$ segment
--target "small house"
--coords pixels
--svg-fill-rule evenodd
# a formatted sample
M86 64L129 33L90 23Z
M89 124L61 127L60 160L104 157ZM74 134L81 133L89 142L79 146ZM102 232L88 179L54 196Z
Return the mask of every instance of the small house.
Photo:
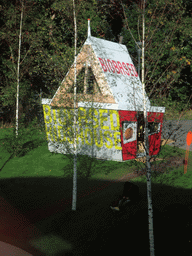
M90 22L88 19L88 36L76 59L76 74L77 80L76 84L77 92L76 96L77 122L77 148L78 154L88 155L100 159L120 161L124 161L145 156L144 143L144 121L143 110L145 97L146 104L148 123L149 155L156 155L160 152L162 125L165 108L152 106L145 91L143 93L142 84L125 45L108 41L91 36L90 27ZM43 111L49 151L59 153L67 154L73 152L73 134L68 130L74 131L72 123L74 119L74 62L52 99L42 99Z

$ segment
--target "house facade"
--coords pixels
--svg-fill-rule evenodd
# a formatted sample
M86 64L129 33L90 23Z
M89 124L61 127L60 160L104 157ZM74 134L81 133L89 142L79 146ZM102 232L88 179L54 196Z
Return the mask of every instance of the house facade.
M152 107L145 91L143 91L142 85L126 46L120 44L97 38L91 36L90 29L90 25L88 25L88 36L76 60L76 70L77 79L76 83L77 89L77 97L76 101L77 115L76 136L77 134L77 150L78 154L82 154L101 159L120 161L124 161L141 157L145 155L144 144L144 119L143 115L144 99L146 104L148 122L149 150L150 155L157 155L160 149L163 118L165 107ZM52 99L42 99L43 110L49 151L66 154L73 153L74 141L73 137L74 131L73 125L74 115L74 62Z

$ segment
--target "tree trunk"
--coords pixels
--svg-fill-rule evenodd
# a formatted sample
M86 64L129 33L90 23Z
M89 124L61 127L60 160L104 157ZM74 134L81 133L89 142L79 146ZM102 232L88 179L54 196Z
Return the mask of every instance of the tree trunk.
M144 47L145 25L145 0L143 0L143 29L142 48L142 84L143 90L144 110L144 121L145 125L144 142L146 155L146 159L147 177L147 189L148 209L148 214L149 234L150 252L150 256L155 256L154 245L153 223L153 211L152 206L151 187L151 168L149 156L149 150L148 131L148 126L147 113L145 95L145 90L144 71Z
M73 185L72 205L72 210L75 211L76 211L77 195L77 149L76 126L77 118L76 101L76 65L76 54L77 36L76 18L75 9L75 4L74 0L73 0L73 4L74 22L75 37L75 41L74 64L74 162Z
M18 135L18 121L19 99L19 84L20 80L19 82L20 77L19 79L20 67L20 59L21 43L21 39L22 29L23 13L24 5L22 0L21 4L22 3L21 15L20 22L20 26L19 41L18 57L17 70L17 89L16 104L16 139Z

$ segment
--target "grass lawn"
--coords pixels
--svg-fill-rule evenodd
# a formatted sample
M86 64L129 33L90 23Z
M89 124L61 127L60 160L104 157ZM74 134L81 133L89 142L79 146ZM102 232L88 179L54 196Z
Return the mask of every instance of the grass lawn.
M184 174L184 165L181 166L175 169L169 168L164 172L166 173L162 173L156 174L158 173L152 173L152 183L156 184L156 183L160 184L164 184L169 186L186 188L187 189L191 189L192 187L192 152L190 151L189 150L189 155L187 168L187 172L188 173ZM141 177L134 178L134 181L141 182L145 182L146 184L146 178L145 176L141 176ZM185 150L183 150L181 149L180 151L183 156L183 160L185 155Z
M109 187L104 187L107 181L115 180L135 170L142 169L144 165L136 161L130 161L122 163L111 161L101 161L83 156L78 158L78 188L83 190L92 188L96 188L103 185L104 189L85 196L81 199L78 199L78 205L77 212L73 215L71 211L62 211L48 218L48 209L45 207L46 220L37 222L37 227L44 233L48 235L47 240L54 244L54 236L57 235L57 242L64 243L63 241L69 242L73 249L67 255L100 255L103 251L107 251L111 255L116 255L121 254L128 249L133 251L133 255L149 254L148 235L147 202L147 192L146 177L144 176L133 179L133 182L138 185L140 189L141 199L137 205L130 205L129 210L124 214L114 216L108 207L111 200L116 196L122 192L123 183L117 182L111 183ZM35 209L42 208L49 205L53 208L52 206L55 201L62 200L67 195L71 195L72 188L73 166L73 161L68 157L63 155L51 153L48 150L44 132L40 131L31 135L26 135L25 145L18 150L18 155L10 158L11 154L4 149L4 145L10 129L0 129L0 186L2 195L22 212L31 212L33 217L40 213L35 213ZM192 194L191 190L192 186L192 153L190 150L189 155L188 170L185 175L183 165L176 169L167 169L167 172L163 173L152 172L152 199L154 216L154 228L156 256L164 255L166 256L174 254L190 256L192 252L190 241L192 241L191 230L192 226L191 215L188 210L192 211L191 200ZM169 157L180 157L184 159L186 151L165 145L158 156L158 159L169 159ZM44 255L63 255L63 253L59 254L55 254L48 249ZM155 162L160 164L165 160L160 160ZM124 234L128 230L125 238Z
M36 142L36 143L25 155L21 156L16 156L11 159L7 161L11 154L5 151L1 143L0 148L1 156L0 161L1 165L0 166L1 171L0 174L0 179L4 178L29 177L72 177L73 173L73 158L65 155L52 153L48 150L47 142L44 141L40 143ZM78 156L78 168L81 175L83 177L90 175L93 173L95 174L99 173L99 175L110 176L112 172L120 169L122 172L122 174L132 169L134 161L125 162L121 163L113 161L102 161L94 159L84 156ZM0 138L2 142L6 133L3 128L1 130ZM90 168L92 173L89 174ZM120 174L116 173L117 177Z
M36 130L32 133L27 133L27 127L25 130L23 142L21 142L20 151L18 155L11 158L11 154L3 147L5 143L5 139L12 129L8 124L0 127L0 179L4 178L25 177L72 177L73 173L73 158L64 155L51 153L48 150L44 128ZM102 161L81 156L78 160L78 172L81 177L91 177L103 179L116 179L125 174L144 166L142 163L139 163L134 160L121 163L113 161ZM186 111L182 113L178 113L173 109L167 109L165 116L165 120L169 120L181 118L181 120L192 120L192 110ZM179 155L184 158L185 153L180 150L176 151L167 145L162 148L158 158L166 158L170 156L174 156ZM10 149L10 144L13 142L7 141L8 149ZM18 145L13 145L17 149ZM189 156L191 158L191 152Z
M10 158L11 154L4 147L4 143L8 144L8 149L10 149L10 139L6 143L7 136L12 129L13 128L0 129L0 136L0 179L12 178L23 177L21 178L34 177L60 177L71 178L73 175L73 157L49 152L45 136L44 131L35 131L31 136L26 135L26 140L22 143L27 146L22 145L16 156L15 155ZM112 180L117 179L126 174L142 168L144 167L144 163L133 160L125 162L108 161L104 161L96 159L92 159L86 156L79 156L77 165L79 177L89 178L106 179ZM183 150L178 149L165 145L156 159L167 159L174 156L179 156L184 158L185 154ZM157 160L156 165L162 161ZM191 152L188 157L191 158Z

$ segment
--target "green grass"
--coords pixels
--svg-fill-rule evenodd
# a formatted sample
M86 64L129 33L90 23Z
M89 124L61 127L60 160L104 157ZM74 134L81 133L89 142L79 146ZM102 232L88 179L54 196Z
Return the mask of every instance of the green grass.
M183 165L176 169L168 168L167 169L165 173L160 173L160 174L152 172L152 180L151 178L152 183L157 184L162 184L170 186L183 188L187 189L191 189L192 187L192 153L190 150L189 155L187 168L187 172L188 173L184 174L184 165ZM137 178L134 178L134 181L142 182L147 183L147 181L145 176L141 176ZM185 150L180 149L181 156L183 156L183 160L185 157Z
M156 176L156 174L152 173L152 183L164 184L165 185L176 187L178 188L178 187L187 189L191 189L192 187L192 163L191 165L192 159L192 153L189 160L190 161L188 165L187 172L188 173L184 174L184 166L182 166L178 168L175 170L166 170L168 171L164 173ZM141 177L135 178L134 181L143 182L147 183L145 175Z
M34 134L30 138L31 145L30 148L20 146L21 149L18 154L9 160L11 153L7 151L4 147L5 142L3 141L8 137L9 132L13 131L11 127L6 129L1 129L0 138L0 151L1 155L0 160L0 178L31 177L72 177L73 173L73 157L49 152L47 143L43 132L38 131ZM121 163L113 161L102 161L85 156L79 156L77 165L79 176L88 178L94 174L105 178L109 176L109 177L122 175L122 174L132 170L134 165L135 161L130 161ZM9 151L10 149L10 145L8 140L7 145ZM33 144L31 141L36 141ZM24 144L27 140L23 142ZM121 173L118 171L121 170Z
M25 129L20 141L19 145L11 140L7 140L8 136L13 129L10 125L1 125L0 134L0 178L21 177L73 177L73 157L60 154L51 153L49 152L44 129L41 129L36 125L31 133L30 131L31 127ZM79 156L77 166L79 177L83 177L97 179L117 179L137 169L143 168L144 164L136 162L135 160L124 162L106 161L102 161L85 156ZM185 151L165 145L161 148L160 154L156 157L165 159L171 156L180 156L184 158ZM180 114L172 110L166 112L165 120L178 119ZM183 113L181 119L192 120L192 109ZM17 154L10 159L11 153L13 146L17 150ZM189 163L192 162L191 151L189 157ZM162 161L156 161L156 164L160 163ZM192 169L192 167L189 165L188 169ZM163 179L165 178L163 174Z
M21 149L17 155L9 159L11 153L6 151L3 144L8 135L14 129L10 128L5 129L1 129L0 138L0 177L1 178L32 177L62 177L71 178L73 175L73 157L49 152L44 131L37 130L30 136L26 135L26 140L22 142L25 143L30 139L29 147L20 147ZM81 177L95 179L105 179L112 180L117 179L137 169L137 170L143 168L144 164L136 162L135 160L125 162L107 161L102 161L85 156L79 156L77 164L78 176ZM184 159L185 151L165 145L162 149L157 157L161 159L170 156L182 156ZM165 175L172 175L173 171L169 174L163 175L163 179L166 180ZM189 162L192 162L191 151L189 157ZM156 164L160 163L162 161L156 161ZM8 150L10 146L8 142ZM172 181L172 177L168 180ZM190 164L188 168L189 169L191 168ZM34 143L30 142L34 140ZM141 179L145 181L145 178Z
M44 131L36 131L29 137L26 133L26 138L21 144L17 155L10 159L10 154L4 147L5 140L12 129L0 129L0 178L1 188L3 196L21 211L34 214L34 209L39 209L54 205L56 201L62 200L67 194L71 193L72 187L73 163L72 158L64 155L49 153ZM111 249L111 241L117 244L123 241L121 235L124 231L125 227L130 230L129 234L132 244L136 239L131 240L132 234L136 228L142 232L140 240L144 237L148 237L148 229L144 232L144 228L140 225L145 222L147 228L147 218L144 219L147 207L146 177L144 176L133 180L139 187L142 197L140 206L144 207L144 211L140 213L131 219L129 215L121 220L124 225L119 225L118 221L115 228L111 223L112 218L106 211L106 206L119 190L121 194L122 184L118 188L118 183L114 183L103 191L97 193L90 194L89 201L85 201L82 207L78 205L77 217L69 217L68 212L63 211L57 215L53 215L46 220L38 222L37 227L44 233L48 235L41 240L35 241L36 246L43 248L45 251L44 243L48 241L55 245L55 249L59 250L58 242L64 244L62 250L70 251L73 246L77 252L73 255L80 255L79 251L81 247L90 248L91 252L87 255L91 254L98 245L106 243L103 239L110 242ZM183 166L175 170L169 170L164 174L152 173L152 182L153 210L164 205L163 198L169 205L169 199L172 204L174 197L177 201L180 195L179 202L183 202L182 194L186 200L186 203L192 204L187 201L188 189L192 189L192 152L189 152L188 174L184 174ZM79 190L81 191L80 185L85 190L90 190L89 186L94 187L102 184L107 180L114 180L144 166L144 165L135 161L129 161L120 163L113 161L101 161L84 156L78 158L78 172L82 178L89 175L88 183L83 181L78 183ZM170 156L179 156L184 158L185 154L185 150L177 149L165 144L157 157L166 159ZM101 239L96 241L92 248L88 239L93 235ZM155 235L156 241L162 241L156 234L162 234L162 229L158 231L156 223L154 225L157 232ZM158 217L154 211L154 222L157 218L161 226L159 219L162 219L162 214ZM28 141L32 141L33 143L22 146ZM29 177L32 179L15 179L13 178L25 178ZM54 239L53 234L60 234ZM50 179L40 179L40 178L52 177ZM46 253L51 252L48 247ZM94 197L94 203L90 198ZM156 161L157 164L162 161ZM94 220L97 215L97 221ZM170 237L172 237L171 230ZM136 236L138 239L138 232ZM172 232L175 233L173 228Z

